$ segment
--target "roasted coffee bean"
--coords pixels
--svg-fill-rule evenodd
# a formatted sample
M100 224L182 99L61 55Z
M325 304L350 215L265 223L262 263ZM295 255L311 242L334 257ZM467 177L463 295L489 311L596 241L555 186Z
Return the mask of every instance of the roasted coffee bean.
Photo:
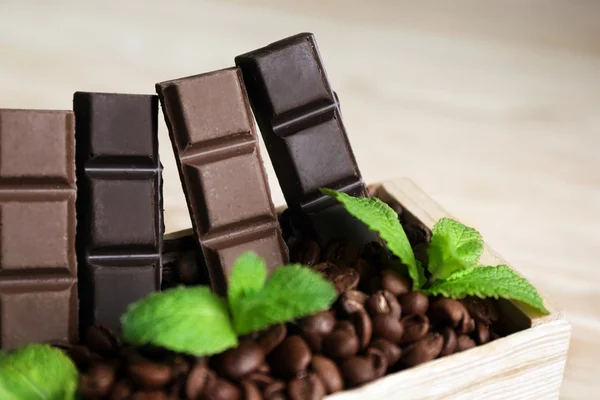
M419 222L414 221L409 223L403 224L403 227L407 237L412 247L416 246L423 243L428 244L431 239L431 231L426 226Z
M387 361L389 367L391 367L397 363L401 355L401 351L400 347L393 343L387 340L382 338L378 338L371 342L369 349L373 348L377 349L381 351L385 354Z
M241 382L241 383L243 391L243 399L246 400L263 400L263 397L261 392L258 388L253 382L248 380L245 380Z
M92 356L89 350L86 346L74 345L65 342L63 343L52 343L52 346L58 348L70 357L79 370L87 370Z
M440 354L444 343L443 337L438 333L428 333L425 337L403 349L400 361L404 366L415 366L434 359Z
M441 357L453 354L456 349L457 345L457 336L454 330L448 327L444 327L440 332L444 339L444 343L441 351L439 355Z
M85 332L84 342L90 351L99 355L105 358L111 358L117 355L119 348L119 343L116 337L111 330L104 326L98 324L90 326Z
M500 335L496 332L492 330L490 330L490 341L493 341L501 337L500 336Z
M351 321L347 320L338 320L335 325L334 330L344 330L349 332L353 334L357 334L354 326Z
M389 292L385 290L379 290L372 294L366 304L366 308L369 313L373 316L381 314L389 314L396 319L400 318L402 311L402 309L397 299Z
M389 292L396 297L404 295L410 292L412 285L410 279L407 278L399 274L394 271L386 270L381 272L381 285L382 289Z
M263 395L266 400L286 400L287 398L286 390L286 386L284 382L280 381L274 381L263 389Z
M423 266L427 266L429 262L428 253L428 244L424 243L417 245L413 248L415 259L421 262Z
M373 337L378 338L382 338L390 341L394 343L398 343L401 339L404 332L404 328L402 324L394 315L390 314L380 314L373 316L372 320L373 330Z
M348 316L364 308L365 304L369 297L366 293L358 290L349 290L340 296L338 302L341 312Z
M360 280L359 285L361 281L362 282L367 282L376 272L374 267L369 264L365 259L359 258L351 267L358 272Z
M325 336L312 332L300 332L300 334L307 344L313 353L319 353L322 351L322 347L323 341Z
M469 336L465 335L459 335L457 339L457 343L456 352L460 352L463 351L476 347L476 343Z
M481 345L486 343L489 342L490 337L490 333L488 327L485 325L481 323L477 323L476 325L475 336L477 343Z
M173 361L172 365L173 369L173 376L177 377L180 376L186 375L190 370L191 366L189 362L185 359L183 357L177 356Z
M339 265L344 266L350 266L354 264L358 258L361 251L357 243L353 242L348 242L334 241L328 245L323 254L323 260Z
M387 371L388 365L387 358L384 352L374 347L370 347L366 352L367 356L371 361L374 369L375 377L377 379L385 375L386 369Z
M356 289L360 278L357 271L348 267L341 267L335 264L328 262L323 262L313 266L313 269L321 273L323 277L332 283L340 294L347 292L345 291Z
M293 262L300 263L306 265L311 266L315 265L319 263L321 258L321 250L319 246L315 241L308 239L304 239L298 243L291 249L290 253L290 257Z
M268 363L266 362L265 362L259 366L256 370L256 372L264 373L265 374L269 374L271 371L271 369Z
M321 400L326 394L325 388L319 377L313 373L308 374L291 380L288 384L288 395L291 400Z
M115 371L113 367L104 363L97 363L90 367L86 374L81 375L80 378L78 388L78 392L87 398L101 398L109 394L115 379Z
M219 375L234 381L239 380L257 369L265 360L265 355L262 348L254 340L246 339L241 342L238 347L230 349L214 357L212 364L215 370Z
M298 324L302 331L307 332L312 332L323 336L328 334L332 332L334 328L336 322L334 314L330 311L322 311L313 315L303 318L298 321Z
M434 301L430 306L428 312L429 317L433 320L448 323L454 328L467 324L470 319L471 319L465 306L458 300L447 298L441 298Z
M472 318L468 317L464 319L463 319L462 323L456 328L456 330L459 335L462 334L469 334L475 331L475 322Z
M493 299L488 298L484 299L480 299L476 297L470 296L461 300L461 301L466 307L471 318L478 322L488 326L495 322L499 319L499 315Z
M347 329L336 329L323 340L323 353L335 359L339 359L349 357L355 355L359 351L360 343L357 334L353 330Z
M199 253L195 250L191 250L185 252L180 256L175 265L175 273L180 284L189 285L197 284L201 281L202 275L199 262Z
M133 395L132 400L168 400L168 398L167 394L163 391L156 390L152 390L150 391L138 391Z
M376 375L371 358L360 356L354 356L342 360L340 364L340 370L347 386L350 387L358 386L372 381L376 379Z
M401 346L407 345L416 341L422 338L429 332L430 328L430 323L428 317L423 314L418 315L411 315L404 317L401 321L404 329L404 333L401 338L399 342Z
M400 297L399 300L402 310L405 315L411 315L425 314L429 307L429 301L428 296L420 292L411 292Z
M136 359L130 363L128 367L128 372L129 376L138 387L149 389L157 389L166 386L173 377L173 370L171 366L157 363L142 359Z
M264 354L268 355L274 349L284 340L287 333L287 327L283 324L278 324L271 327L264 331L258 336L257 341L259 345L263 350Z
M365 349L371 341L372 333L372 323L368 313L364 310L360 310L351 315L351 320L355 328L357 335L359 339L360 349Z
M300 336L294 335L286 338L271 354L271 364L276 366L275 371L285 377L292 377L305 370L310 362L312 356L312 352L304 340Z
M132 384L127 381L123 380L118 382L113 386L109 396L109 400L129 400L133 392Z
M242 399L242 395L241 391L237 386L230 382L226 380L220 378L216 378L203 392L201 398L204 400L238 400Z
M339 369L335 363L330 359L320 355L313 355L310 366L320 378L324 385L327 394L334 393L343 390L343 380Z
M186 381L185 388L185 393L189 399L194 399L198 398L210 381L215 379L214 373L213 373L202 363L197 363L192 369L189 374Z
M379 242L369 242L365 247L363 251L362 258L364 259L375 269L381 270L389 266L392 260L392 255L390 251Z
M268 386L274 382L274 378L270 375L260 372L255 372L248 375L247 380L251 381L256 385L260 388L259 389L263 390Z

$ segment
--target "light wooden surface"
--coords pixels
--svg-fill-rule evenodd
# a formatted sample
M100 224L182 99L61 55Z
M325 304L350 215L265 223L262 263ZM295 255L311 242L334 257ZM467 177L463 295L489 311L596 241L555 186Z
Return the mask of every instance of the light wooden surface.
M52 1L0 0L0 107L41 108L70 108L74 90L152 93L154 83L232 65L233 56L302 30L315 32L331 81L340 97L344 121L365 179L372 182L408 175L453 214L480 230L486 240L564 309L574 329L561 397L565 399L593 399L598 398L600 354L600 160L600 1L508 0L501 2L476 0L430 1L387 0L366 2L355 0L307 0L296 2L279 0L163 1ZM165 206L168 231L190 226L164 124L160 122L161 154L165 168ZM267 165L276 204L283 200L271 167Z

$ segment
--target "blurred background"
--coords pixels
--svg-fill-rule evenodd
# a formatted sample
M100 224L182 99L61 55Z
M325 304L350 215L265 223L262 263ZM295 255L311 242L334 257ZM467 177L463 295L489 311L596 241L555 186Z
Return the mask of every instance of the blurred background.
M73 91L152 93L157 82L232 66L234 56L304 30L315 33L332 85L340 97L345 125L364 177L369 183L407 175L458 218L480 230L487 242L565 309L574 329L561 399L597 399L600 385L596 376L600 358L600 31L600 2L547 0L467 1L413 1L304 0L300 3L277 0L165 1L50 1L0 0L0 108L71 108ZM159 117L162 162L165 168L165 205L167 232L191 227L163 119ZM266 153L263 151L276 205L284 202Z

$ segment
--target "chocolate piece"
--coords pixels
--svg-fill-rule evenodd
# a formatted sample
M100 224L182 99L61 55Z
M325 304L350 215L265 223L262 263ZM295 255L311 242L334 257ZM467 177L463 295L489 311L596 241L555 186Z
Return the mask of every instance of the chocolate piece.
M74 117L69 111L8 110L0 108L0 349L10 349L33 342L56 340L73 342L77 337L77 267L75 253L75 218Z
M162 217L162 167L159 162L157 128L158 97L150 95L111 94L78 92L74 96L74 108L76 116L77 174L78 197L77 204L77 250L79 270L80 329L84 329L95 323L101 323L116 331L120 326L119 319L129 304L160 288L161 272L161 251L164 228Z
M236 57L234 62L241 68L251 104L285 198L296 223L301 230L324 245L335 239L351 240L363 244L376 240L376 235L363 224L349 215L341 205L319 192L319 188L326 187L357 196L369 196L349 143L341 118L338 100L330 86L320 57L314 36L309 33L302 33L271 44L265 47Z
M200 243L213 289L220 293L226 292L226 282L234 262L244 251L253 250L265 260L269 272L287 262L287 250L283 241L259 149L246 93L242 83L239 69L231 68L209 73L156 84L156 89L160 97L195 232Z

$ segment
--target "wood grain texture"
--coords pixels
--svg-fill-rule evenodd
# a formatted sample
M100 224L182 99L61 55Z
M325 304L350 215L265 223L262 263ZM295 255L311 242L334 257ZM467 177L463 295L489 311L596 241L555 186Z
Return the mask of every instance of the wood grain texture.
M210 1L182 0L105 0L100 3L71 0L0 0L0 107L70 109L74 90L153 93L153 83L233 65L233 56L302 30L315 32L333 88L340 96L344 121L364 177L369 183L408 175L462 221L479 229L486 240L562 308L574 328L561 399L597 399L600 386L596 371L600 365L600 267L600 156L600 1L508 0L500 2L476 0L436 1L383 0L367 2L358 0L232 0ZM167 231L191 227L165 125L159 117L161 155L165 170L165 206ZM276 205L284 201L267 157L265 158Z

